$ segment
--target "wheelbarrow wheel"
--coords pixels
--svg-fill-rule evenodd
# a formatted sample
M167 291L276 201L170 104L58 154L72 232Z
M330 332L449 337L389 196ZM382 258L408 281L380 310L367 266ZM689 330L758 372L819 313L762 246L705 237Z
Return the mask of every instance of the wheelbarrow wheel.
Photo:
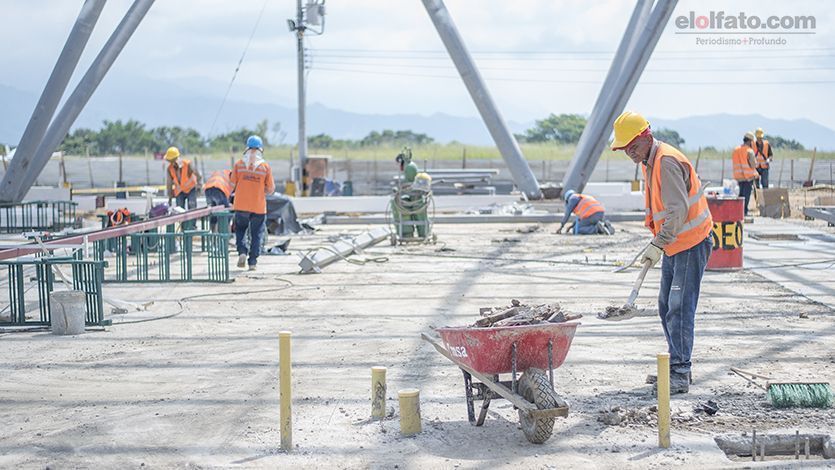
M524 372L518 383L518 391L520 395L540 409L549 409L557 407L561 400L552 388L545 372L539 369L531 368ZM522 431L529 442L536 444L541 444L547 441L552 435L555 418L534 418L529 414L520 409L518 412Z

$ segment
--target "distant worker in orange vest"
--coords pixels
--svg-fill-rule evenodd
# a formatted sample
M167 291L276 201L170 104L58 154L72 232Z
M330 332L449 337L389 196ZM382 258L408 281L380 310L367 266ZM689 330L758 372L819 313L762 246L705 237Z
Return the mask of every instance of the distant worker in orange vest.
M235 227L237 250L239 255L237 266L242 269L248 265L250 271L256 270L257 259L260 254L262 238L265 226L266 212L266 197L275 192L275 186L270 166L263 158L263 141L259 136L253 135L247 139L247 149L244 153L244 157L236 162L231 173L231 181L234 187L234 197L233 208L235 212ZM246 246L246 235L249 229L251 242L250 246Z
M177 147L172 146L168 148L165 154L165 160L169 162L167 169L166 185L169 201L172 197L176 199L176 206L186 209L194 209L198 206L196 200L197 194L197 189L200 179L200 175L195 167L192 165L190 160L184 159L180 159L180 153ZM188 201L188 207L185 206Z
M765 189L769 188L769 171L773 156L773 151L768 140L764 140L764 132L762 128L757 128L755 132L756 140L753 145L753 149L755 153L757 164L757 171L760 177L757 181L757 187Z
M576 215L576 220L570 233L577 235L604 234L614 234L614 230L605 218L605 209L602 203L590 195L579 194L572 190L568 190L565 194L565 206L564 215L560 226L556 232L561 233L565 225L568 221L572 213Z
M744 136L742 145L736 147L732 154L733 172L733 178L738 182L739 188L739 196L744 198L744 216L748 215L748 207L754 182L759 178L755 153L753 149L754 135L748 131Z
M691 358L694 340L695 314L699 297L701 280L712 249L712 231L713 223L702 184L692 164L682 152L670 145L654 138L647 120L639 114L628 111L620 115L613 124L615 139L612 145L612 150L623 150L635 164L641 164L645 185L645 224L655 236L643 253L642 264L653 266L663 257L658 303L658 309L670 356L670 394L688 393L691 379Z
M203 186L204 193L208 206L212 207L217 206L230 207L229 199L233 190L233 186L231 180L231 170L222 170L220 171L214 171ZM213 215L210 219L210 230L216 231L217 218Z

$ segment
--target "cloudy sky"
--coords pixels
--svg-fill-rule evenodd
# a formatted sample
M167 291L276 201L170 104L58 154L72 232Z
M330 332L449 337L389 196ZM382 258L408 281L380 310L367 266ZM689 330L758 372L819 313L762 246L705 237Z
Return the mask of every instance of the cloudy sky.
M718 113L747 114L757 113L773 117L808 118L835 129L835 30L835 6L828 2L765 0L736 2L681 0L673 16L707 13L711 10L761 15L815 15L817 34L781 35L788 43L783 46L697 46L695 36L676 34L674 23L669 24L628 106L657 117L671 118ZM446 0L448 6L506 118L525 122L551 113L589 113L634 3L627 0ZM295 15L294 0L158 0L107 77L129 93L142 93L130 84L145 78L221 98L263 7L262 16L229 98L233 100L270 102L291 106L295 104L295 40L286 28L286 19ZM444 113L475 117L476 112L419 0L327 0L326 34L310 39L309 101L335 108L365 113ZM39 93L78 13L82 1L62 0L0 0L3 42L0 52L0 84ZM128 0L109 0L80 65L85 69L130 4Z

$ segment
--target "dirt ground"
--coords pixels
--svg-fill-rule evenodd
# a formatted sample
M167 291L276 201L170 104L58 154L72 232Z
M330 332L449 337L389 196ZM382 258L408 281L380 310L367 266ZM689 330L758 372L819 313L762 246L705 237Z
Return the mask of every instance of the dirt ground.
M543 226L531 233L516 232L525 225L437 225L439 245L403 247L376 246L357 258L387 258L363 264L335 263L317 275L298 275L297 256L263 256L256 273L236 271L231 284L108 285L106 293L127 300L156 302L149 312L114 316L114 326L75 337L55 337L45 330L0 334L3 354L0 370L0 468L225 468L229 467L306 468L618 468L719 467L736 465L712 441L718 434L812 431L835 435L835 410L774 410L765 400L764 393L728 372L731 365L781 377L835 381L835 311L768 280L768 270L706 273L698 312L692 393L673 398L672 448L658 449L651 389L644 378L655 371L655 354L667 349L655 310L659 269L650 271L638 302L646 315L616 324L596 319L596 313L625 301L638 270L612 275L613 265L630 259L649 239L639 223L623 223L614 237L573 237L553 234L554 226ZM519 429L517 414L507 402L494 401L483 428L468 424L461 372L418 336L433 326L470 324L481 307L507 304L513 298L530 303L559 302L568 312L584 314L564 366L555 371L556 389L570 402L570 416L557 420L552 438L543 445L529 444ZM293 453L279 451L278 331L293 332ZM397 389L420 388L423 433L407 439L398 434ZM389 420L370 422L370 367L387 366ZM365 226L325 226L314 235L292 240L291 251L323 245L328 236L361 232ZM720 410L713 417L693 410L712 399Z

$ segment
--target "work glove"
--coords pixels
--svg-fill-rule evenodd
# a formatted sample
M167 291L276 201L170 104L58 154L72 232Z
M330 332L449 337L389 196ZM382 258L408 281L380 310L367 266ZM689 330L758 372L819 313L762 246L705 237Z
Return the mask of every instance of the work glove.
M663 249L654 244L650 243L644 253L641 260L641 264L650 263L650 267L655 266L661 258L663 254Z

